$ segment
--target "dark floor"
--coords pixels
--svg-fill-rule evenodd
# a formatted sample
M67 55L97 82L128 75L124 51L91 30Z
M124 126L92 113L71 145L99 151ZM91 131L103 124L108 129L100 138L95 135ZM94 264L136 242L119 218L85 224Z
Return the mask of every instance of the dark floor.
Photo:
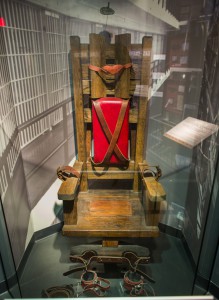
M69 259L70 249L74 246L86 244L96 244L102 242L97 239L73 238L64 237L61 233L57 233L36 242L28 259L20 280L21 289L23 298L34 298L41 297L41 291L49 287L66 284L74 284L75 290L79 281L81 273L80 271L67 276L63 276L63 272L70 270L73 266ZM124 240L121 242L148 247L151 254L151 260L149 264L140 266L141 270L145 271L149 275L155 279L156 283L149 283L146 285L149 295L154 291L155 295L160 296L164 296L191 295L194 273L186 252L180 239L161 233L160 238L136 240ZM95 266L99 276L110 279L111 287L107 295L112 297L117 296L129 296L124 293L122 282L125 269L124 266L105 264L100 264ZM78 264L73 265L78 267Z

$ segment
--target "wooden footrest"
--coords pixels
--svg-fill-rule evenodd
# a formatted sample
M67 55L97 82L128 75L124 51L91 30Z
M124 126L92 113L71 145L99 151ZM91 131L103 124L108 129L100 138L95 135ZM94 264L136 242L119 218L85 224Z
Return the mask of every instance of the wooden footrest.
M79 255L87 251L94 250L99 256L103 255L114 256L118 256L118 257L122 256L124 252L133 252L138 256L142 257L146 257L150 256L150 253L148 248L142 246L136 245L119 245L116 247L103 247L102 245L92 244L83 244L85 245L73 246L71 249L70 254L73 255Z

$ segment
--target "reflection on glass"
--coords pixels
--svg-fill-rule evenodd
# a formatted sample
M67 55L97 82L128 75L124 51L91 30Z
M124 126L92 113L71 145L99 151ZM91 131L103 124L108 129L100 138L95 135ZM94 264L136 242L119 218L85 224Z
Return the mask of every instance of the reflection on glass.
M151 223L159 221L160 236L155 238L143 238L139 241L134 234L129 240L122 239L122 245L129 243L149 248L151 262L141 268L155 279L156 283L146 282L144 287L150 295L189 295L195 290L193 285L195 277L200 269L200 257L208 210L211 205L211 201L218 151L218 133L214 130L218 124L218 33L217 29L218 9L218 1L162 1L158 0L136 1L113 1L102 3L95 1L48 1L34 0L25 2L9 0L1 0L0 5L0 57L1 61L0 78L0 190L4 212L16 268L19 273L23 297L42 297L41 291L53 286L73 285L76 291L81 285L81 272L63 276L72 266L69 256L72 245L80 248L82 244L90 247L91 243L102 246L102 238L79 237L68 238L59 233L49 235L62 227L63 213L63 203L56 196L61 183L56 180L56 167L63 165L73 165L77 155L76 150L75 101L73 93L72 73L72 62L70 52L70 36L78 36L83 46L81 60L82 64L84 101L85 106L89 109L90 97L89 91L90 83L88 64L89 34L110 31L111 44L108 50L108 56L116 40L116 36L128 33L132 39L128 49L134 70L131 79L131 87L133 94L131 102L131 139L135 140L134 129L139 110L139 99L148 96L147 109L142 118L146 120L144 160L153 166L159 166L163 173L158 182L165 189L166 199L160 206L156 190L153 196L153 211L159 210L160 216L150 213L151 206L145 214ZM119 265L106 263L93 267L103 278L110 279L111 285L108 296L129 296L130 292L124 291L124 278L127 270ZM152 53L145 48L143 57L151 56L150 67L151 71L150 84L141 84L140 79L147 75L145 70L141 68L141 52L137 45L141 45L143 36L151 36L153 41ZM178 136L186 131L181 126L186 123L189 130L198 133L200 124L212 124L213 129L205 134L203 126L197 140L185 147L192 137L189 131L187 138ZM3 249L3 262L10 271L11 265L7 250ZM127 217L132 213L132 205L127 206L120 212ZM112 216L116 209L108 204L108 209L103 212ZM119 187L123 185L131 187L130 180L125 180ZM123 51L118 48L116 54L119 58ZM70 201L64 213L72 209ZM115 59L106 61L108 65L114 64ZM114 180L109 183L115 187L118 182ZM191 120L199 122L195 127ZM130 148L131 159L135 156ZM118 246L113 239L114 247ZM202 264L207 262L202 258ZM85 117L89 119L89 112ZM216 268L214 274L218 273Z

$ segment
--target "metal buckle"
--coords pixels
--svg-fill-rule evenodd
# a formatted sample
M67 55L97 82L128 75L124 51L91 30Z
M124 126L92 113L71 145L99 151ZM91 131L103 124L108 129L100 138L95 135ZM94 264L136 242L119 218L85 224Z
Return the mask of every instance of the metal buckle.
M159 164L158 166L147 166L143 171L143 177L154 177L156 181L157 180L158 182L158 180L162 175L162 171L160 167L159 168ZM151 168L155 168L156 170L156 171L151 169Z

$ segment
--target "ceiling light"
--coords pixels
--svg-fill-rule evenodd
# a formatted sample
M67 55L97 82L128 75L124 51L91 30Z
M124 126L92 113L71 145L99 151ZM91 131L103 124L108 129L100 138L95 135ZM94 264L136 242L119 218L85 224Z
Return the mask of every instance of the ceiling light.
M104 15L111 15L115 14L115 12L111 7L110 9L110 4L108 1L108 6L106 7L101 7L100 9L100 13Z

